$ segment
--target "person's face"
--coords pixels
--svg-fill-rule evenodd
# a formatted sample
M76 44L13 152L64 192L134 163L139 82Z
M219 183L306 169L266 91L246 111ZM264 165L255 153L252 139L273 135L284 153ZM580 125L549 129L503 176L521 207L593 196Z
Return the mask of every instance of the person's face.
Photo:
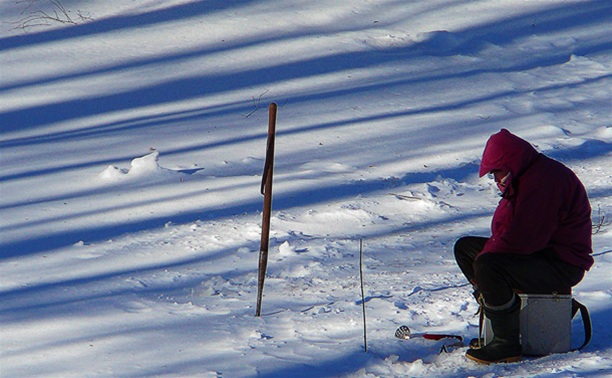
M503 170L494 170L491 172L495 181L499 187L502 191L506 187L509 176L509 171Z

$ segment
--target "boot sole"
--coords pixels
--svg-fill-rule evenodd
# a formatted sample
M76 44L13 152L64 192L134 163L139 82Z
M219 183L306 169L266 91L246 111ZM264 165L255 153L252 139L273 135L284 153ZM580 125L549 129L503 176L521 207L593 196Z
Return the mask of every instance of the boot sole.
M505 363L512 363L521 361L522 357L523 356L516 356L508 357L506 358L493 361L489 361L476 358L466 353L466 357L471 360L479 363L484 364Z

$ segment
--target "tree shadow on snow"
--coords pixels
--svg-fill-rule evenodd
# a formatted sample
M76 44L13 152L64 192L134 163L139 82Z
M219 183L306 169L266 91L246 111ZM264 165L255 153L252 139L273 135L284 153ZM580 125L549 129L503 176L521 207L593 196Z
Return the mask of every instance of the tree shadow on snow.
M529 14L523 14L504 21L486 24L450 34L455 43L440 44L438 34L414 46L388 49L383 54L374 51L349 52L288 63L273 63L269 66L225 74L195 76L120 93L85 99L72 100L1 113L5 131L24 129L75 118L187 99L261 85L283 82L290 79L303 78L351 69L373 67L385 62L402 61L408 62L412 58L443 51L449 54L471 54L489 43L504 45L516 39L536 33L530 20L538 20L537 33L551 33L573 26L601 23L612 6L606 2L594 2L586 4L562 6ZM34 42L38 43L131 27L179 19L187 14L191 17L210 12L211 2L196 2L146 14L113 18L83 25L19 37L9 37L4 48L22 47ZM220 51L230 51L241 47L279 40L289 40L312 34L294 32L252 41L233 41L228 47L208 49L154 58L145 58L111 68L105 68L102 72L117 71L201 56ZM567 62L569 56L566 50L551 50L536 56L523 56L504 67L491 67L490 72L517 71ZM609 49L612 45L609 41L585 40L572 52L583 55ZM488 68L451 73L434 73L417 79L427 81L485 72ZM247 110L250 100L246 99L240 108L229 108L228 113ZM398 83L410 84L414 82L414 78L398 79ZM217 6L223 8L240 5L236 3ZM302 102L301 97L290 98L291 102ZM57 80L73 78L59 76ZM349 88L352 93L361 89ZM317 93L312 96L320 96L326 93ZM91 72L91 76L101 72ZM337 93L330 96L337 96L343 93Z
M230 1L195 1L144 13L115 16L98 20L91 21L78 25L43 31L33 32L21 35L0 38L0 51L10 50L10 49L85 37L100 34L130 29L135 29L180 20L187 22L191 19L201 16L227 10L256 2L252 0L232 0Z
M376 51L340 52L334 55L285 63L271 62L268 66L222 75L200 75L118 93L35 106L1 113L3 134L10 137L0 143L0 147L12 148L33 147L47 143L101 137L108 134L139 130L143 132L171 121L205 121L211 118L221 118L249 111L250 100L184 112L172 112L117 121L94 127L10 140L11 131L37 128L56 122L190 99L205 95L213 95L260 85L268 85L298 78L304 78L358 68L367 68L398 61L409 63L412 58L438 54L443 55L476 53L490 43L501 45L512 43L515 39L603 22L612 6L609 2L596 1L585 4L552 6L547 9L525 14L451 33L435 33L419 44ZM185 223L201 219L213 219L259 210L262 202L252 200L216 209L204 209L172 215L83 230L72 229L1 245L3 258L42 252L69 245L86 238L92 241L104 240L126 233L161 227L165 222ZM0 39L0 50L5 50L171 21L191 18L251 3L247 1L217 3L195 2L145 14L113 17L73 27ZM536 56L523 56L503 67L487 66L476 68L462 67L459 71L423 72L420 76L407 78L383 77L381 82L355 86L347 82L345 87L333 87L289 98L293 106L303 105L314 99L336 98L359 92L367 93L385 86L400 86L492 72L516 71L567 62L567 51L553 49ZM294 32L265 38L230 42L227 47L215 47L152 58L145 58L94 71L47 77L27 83L15 84L16 88L108 72L172 62L277 40L290 40L306 36L307 32ZM387 183L373 181L330 185L313 190L280 194L275 199L275 210L342 199L383 189ZM384 119L459 109L477 103L513 95L517 89L478 98L458 99L454 102L395 113L367 117L359 122L372 122ZM42 169L24 167L22 172L4 175L2 180L14 180L101 165L128 157L118 156L111 158L94 158L89 161ZM218 142L193 143L191 147L176 148L168 154L177 154L256 141L266 144L263 130L244 136L230 137ZM464 168L436 172L407 174L404 182L426 182L439 175L460 180L468 174ZM340 122L324 122L291 130L279 131L279 137L300 133L311 134L334 127L341 128L357 121L348 119ZM575 53L584 55L609 50L610 41L595 39L578 41ZM456 143L457 132L449 133L445 139L436 139L435 144ZM593 157L607 153L609 145L597 148L585 157ZM363 146L376 145L377 134L370 145L365 140ZM464 126L466 131L483 122Z

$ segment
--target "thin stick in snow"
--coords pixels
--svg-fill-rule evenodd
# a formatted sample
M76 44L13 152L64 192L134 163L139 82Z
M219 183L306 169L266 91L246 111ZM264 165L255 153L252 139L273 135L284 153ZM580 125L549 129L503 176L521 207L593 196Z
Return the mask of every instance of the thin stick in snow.
M362 303L363 323L363 327L364 347L366 354L368 351L367 337L366 314L366 304L364 291L363 268L363 241L364 240L360 239L360 261L359 265L360 269L360 277L361 289Z

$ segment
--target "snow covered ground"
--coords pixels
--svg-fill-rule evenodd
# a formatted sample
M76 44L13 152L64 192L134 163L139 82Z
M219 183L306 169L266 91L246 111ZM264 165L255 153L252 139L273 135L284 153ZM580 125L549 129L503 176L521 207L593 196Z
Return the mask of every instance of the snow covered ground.
M54 17L52 2L0 1L0 377L167 376L238 377L434 377L553 377L595 377L612 375L612 250L611 1L490 0L486 1L419 0L253 1L124 0L89 2L61 0L74 25L43 19L39 9ZM483 366L464 359L465 347L438 354L443 342L394 339L393 332L403 323L416 332L451 332L470 338L477 335L476 303L451 254L455 239L466 234L485 235L499 196L489 179L476 177L480 156L488 136L504 127L533 143L542 152L569 165L586 184L593 208L595 265L575 290L575 297L590 307L595 337L584 351L527 359L515 364ZM265 153L268 103L279 103L269 266L261 317L255 318L262 198L259 191ZM364 348L359 271L359 239L363 240L368 352ZM576 320L573 345L583 340Z

